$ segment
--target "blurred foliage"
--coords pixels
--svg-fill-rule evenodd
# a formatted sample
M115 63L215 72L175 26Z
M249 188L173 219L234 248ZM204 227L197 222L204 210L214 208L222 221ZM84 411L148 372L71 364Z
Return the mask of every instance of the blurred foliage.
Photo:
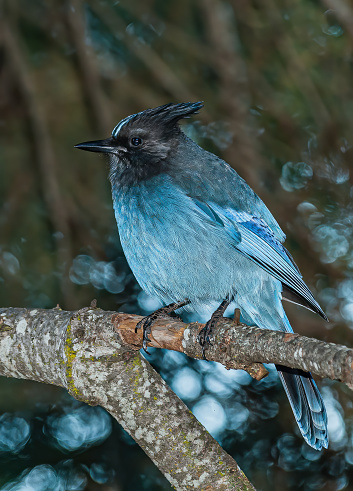
M328 324L303 309L288 305L288 312L295 331L335 342L352 345L353 313L353 189L352 185L353 83L353 8L343 0L299 1L277 0L153 0L69 0L60 2L37 0L2 0L0 7L0 228L0 289L2 306L80 308L96 297L100 308L149 313L158 303L141 292L123 256L114 220L105 161L72 148L78 142L107 137L115 124L129 114L167 102L205 100L199 120L185 124L185 131L203 146L226 159L265 201L287 234L287 246L331 320ZM174 353L155 351L150 359L172 387L235 458L259 490L326 490L353 489L353 409L349 390L329 381L321 384L330 419L331 449L320 454L308 448L299 435L287 401L274 373L261 383L251 381L242 372L227 372L215 364L192 361ZM2 379L0 385L0 484L5 489L90 489L113 490L171 489L168 483L119 426L104 413L75 402L61 390L34 383Z

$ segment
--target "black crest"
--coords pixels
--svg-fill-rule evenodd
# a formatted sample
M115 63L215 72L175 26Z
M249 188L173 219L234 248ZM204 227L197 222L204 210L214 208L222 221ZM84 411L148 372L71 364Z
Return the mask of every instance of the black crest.
M81 149L110 155L110 180L118 187L130 187L164 172L171 171L176 163L173 156L180 141L186 142L177 123L182 119L188 118L199 111L203 106L202 102L187 103L170 103L131 115L120 121L113 131L111 137L103 140L82 143L75 146Z
M157 108L147 109L141 112L131 115L119 122L119 123L114 129L112 133L112 138L117 138L121 130L125 127L127 127L136 122L142 125L150 126L151 124L166 125L175 125L179 120L187 118L196 113L203 107L203 102L190 103L171 103L156 107Z

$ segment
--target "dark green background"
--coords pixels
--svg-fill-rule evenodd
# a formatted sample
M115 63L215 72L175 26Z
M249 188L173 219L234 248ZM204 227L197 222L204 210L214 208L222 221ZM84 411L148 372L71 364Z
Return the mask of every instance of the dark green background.
M331 321L327 324L306 310L285 304L295 331L329 341L352 345L353 311L353 189L352 185L353 75L353 7L343 1L229 0L159 0L85 1L3 0L0 4L0 286L1 306L76 309L87 305L96 297L100 308L147 314L157 303L141 294L123 256L113 215L106 163L102 158L74 150L74 143L107 137L120 119L143 109L170 102L205 100L205 108L184 130L206 148L225 158L265 201L288 236L286 244ZM319 382L328 408L331 443L329 450L317 454L300 437L285 396L274 374L261 383L250 381L244 373L232 374L211 363L190 361L179 355L155 351L150 359L165 378L234 457L259 490L326 490L353 489L353 415L351 394L347 388L329 381ZM150 490L171 489L168 483L140 449L105 412L80 405L59 389L25 381L0 379L0 486L7 490L33 489Z

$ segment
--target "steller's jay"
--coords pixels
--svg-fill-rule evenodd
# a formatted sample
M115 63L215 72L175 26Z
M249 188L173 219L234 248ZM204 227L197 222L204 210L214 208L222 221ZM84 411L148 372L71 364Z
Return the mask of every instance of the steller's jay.
M151 326L156 319L181 308L198 312L211 305L219 305L198 337L205 355L212 330L232 300L239 309L245 323L263 328L293 332L282 305L282 298L308 308L328 320L306 285L292 257L282 244L286 237L267 207L238 174L224 161L200 147L181 131L178 122L199 111L203 103L190 103L168 104L132 115L122 120L114 129L110 138L76 145L80 149L108 154L110 159L110 177L115 214L123 249L129 264L140 286L149 294L159 297L167 306L144 318L137 326L144 329L144 349L146 349ZM307 443L318 450L328 446L326 410L322 398L310 373L276 366L301 432Z

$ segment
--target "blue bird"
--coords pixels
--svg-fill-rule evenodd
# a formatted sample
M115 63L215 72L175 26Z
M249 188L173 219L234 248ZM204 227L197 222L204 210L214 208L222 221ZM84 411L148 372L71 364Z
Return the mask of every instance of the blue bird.
M158 318L182 308L190 311L199 312L214 305L218 306L200 334L199 340L205 355L212 331L232 300L240 310L244 322L262 328L293 332L282 305L282 298L296 303L315 312L327 320L326 316L306 285L292 257L283 245L285 235L266 206L240 176L224 161L200 147L183 133L178 124L180 120L198 112L203 106L202 102L190 103L168 104L132 115L122 120L114 129L110 138L76 145L79 149L108 154L110 162L110 176L114 209L122 246L130 267L142 289L150 295L159 297L166 306L144 318L136 327L143 327L145 351L153 322ZM322 398L310 373L276 366L300 430L306 442L317 450L328 446L327 415Z

